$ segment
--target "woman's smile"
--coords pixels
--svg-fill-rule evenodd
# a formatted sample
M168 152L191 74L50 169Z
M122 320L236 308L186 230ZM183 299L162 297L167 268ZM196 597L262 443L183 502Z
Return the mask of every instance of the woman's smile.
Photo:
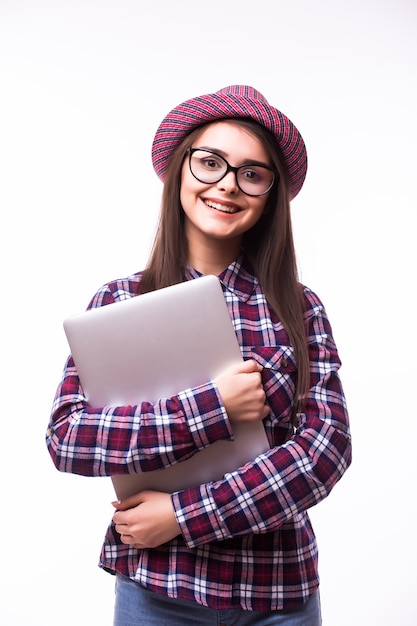
M241 211L240 207L234 203L227 203L213 200L204 198L202 198L203 201L208 207L220 212L228 214L235 214Z

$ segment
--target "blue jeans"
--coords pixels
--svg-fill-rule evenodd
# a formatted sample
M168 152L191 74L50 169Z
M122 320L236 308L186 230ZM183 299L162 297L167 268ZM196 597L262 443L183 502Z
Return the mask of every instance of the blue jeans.
M245 611L240 609L214 610L191 601L174 599L149 591L133 581L118 575L116 579L116 589L115 609L113 626L270 626L274 625L295 626L318 626L322 625L320 606L319 593L314 594L307 602L298 609L283 611Z

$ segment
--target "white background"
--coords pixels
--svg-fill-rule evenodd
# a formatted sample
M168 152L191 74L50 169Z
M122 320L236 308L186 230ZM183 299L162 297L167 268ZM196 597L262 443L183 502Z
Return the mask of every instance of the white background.
M112 625L113 578L96 567L102 539L112 512L110 481L58 474L50 460L43 440L52 401L68 350L62 327L63 317L84 309L100 284L142 268L149 252L159 207L161 185L151 167L150 150L153 135L163 116L179 102L238 82L253 85L293 120L304 136L309 154L309 174L300 196L292 204L301 279L318 293L326 305L343 362L342 375L350 409L355 462L330 497L311 512L319 542L324 626L411 626L417 624L415 512L417 456L415 446L415 277L417 9L414 0L213 0L209 2L157 0L0 0L1 404L1 586L0 623L9 626Z

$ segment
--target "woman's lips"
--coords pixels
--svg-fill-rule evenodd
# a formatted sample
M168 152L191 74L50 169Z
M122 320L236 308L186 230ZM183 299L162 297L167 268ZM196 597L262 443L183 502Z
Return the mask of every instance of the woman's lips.
M236 205L229 204L225 204L205 199L204 202L209 207L221 212L232 214L239 212L242 209Z

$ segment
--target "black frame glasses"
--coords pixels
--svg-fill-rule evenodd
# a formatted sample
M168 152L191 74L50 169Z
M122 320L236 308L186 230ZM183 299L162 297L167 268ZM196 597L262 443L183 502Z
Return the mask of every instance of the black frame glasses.
M205 184L213 184L222 180L231 170L235 175L236 183L239 189L246 195L256 197L262 196L266 194L271 190L279 176L275 170L265 165L257 163L247 163L237 167L231 166L226 159L215 151L205 148L193 147L188 150L189 156L189 168L191 173L196 180ZM205 170L196 172L193 168L193 156L196 152L200 152L215 156L217 161L222 166L219 172L213 168L213 171ZM254 174L265 171L270 173L266 180L267 188L259 193L254 193L245 190L257 184L262 186L262 181L257 183L253 180L244 176L247 174ZM202 174L208 174L202 178Z

